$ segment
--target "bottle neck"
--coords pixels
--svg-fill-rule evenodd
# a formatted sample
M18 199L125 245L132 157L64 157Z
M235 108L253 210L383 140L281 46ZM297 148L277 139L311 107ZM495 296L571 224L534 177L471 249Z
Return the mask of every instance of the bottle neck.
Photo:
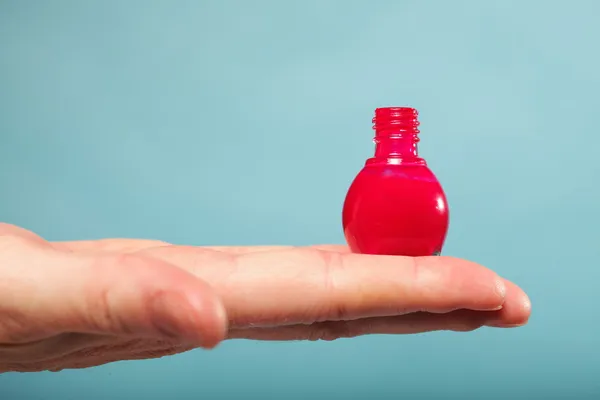
M403 163L424 164L424 160L418 156L419 129L418 113L416 109L405 107L389 107L376 109L373 121L373 128L376 134L374 139L375 147L375 155L367 162L381 162L397 164Z

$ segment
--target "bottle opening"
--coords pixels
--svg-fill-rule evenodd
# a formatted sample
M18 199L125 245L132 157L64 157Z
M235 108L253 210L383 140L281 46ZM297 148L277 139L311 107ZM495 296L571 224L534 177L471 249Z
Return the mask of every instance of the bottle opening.
M419 124L418 117L418 113L415 108L407 107L384 107L375 109L375 116L372 121L373 123L373 128L376 132L376 136L392 136L405 134L412 135L416 135L420 132L418 129Z
M374 129L376 133L374 140L375 146L375 153L373 158L368 161L368 163L386 162L387 163L412 163L425 164L424 160L418 156L419 128L418 113L416 109L409 107L384 107L375 109L375 116L372 121Z

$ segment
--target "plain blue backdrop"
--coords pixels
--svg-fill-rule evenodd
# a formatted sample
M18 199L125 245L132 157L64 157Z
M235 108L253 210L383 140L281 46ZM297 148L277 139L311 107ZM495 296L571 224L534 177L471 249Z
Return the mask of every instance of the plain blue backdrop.
M528 327L511 330L482 330L469 334L441 333L399 337L379 336L325 343L288 343L228 342L211 352L197 351L159 360L117 363L88 370L0 376L1 400L262 398L311 399L483 398L500 399L600 398L600 316L599 307L600 145L600 1L567 1L376 1L307 0L297 1L126 1L0 0L0 220L30 228L50 240L113 237L143 237L196 245L343 243L340 212L346 189L373 149L370 122L375 106L410 105L421 110L421 152L445 186L451 207L451 227L444 253L480 262L521 285L532 296L533 314Z

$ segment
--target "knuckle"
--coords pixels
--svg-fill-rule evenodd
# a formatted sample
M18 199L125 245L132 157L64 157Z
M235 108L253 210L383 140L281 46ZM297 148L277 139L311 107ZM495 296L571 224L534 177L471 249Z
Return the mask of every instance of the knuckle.
M323 270L323 286L327 293L335 294L339 288L339 274L341 269L343 269L343 260L340 254L323 251L317 251L316 256Z
M317 250L315 255L318 259L322 268L323 274L322 286L324 291L324 296L323 307L325 308L322 319L332 321L344 321L350 314L349 306L344 300L344 286L342 282L346 264L346 256L339 253L321 250Z

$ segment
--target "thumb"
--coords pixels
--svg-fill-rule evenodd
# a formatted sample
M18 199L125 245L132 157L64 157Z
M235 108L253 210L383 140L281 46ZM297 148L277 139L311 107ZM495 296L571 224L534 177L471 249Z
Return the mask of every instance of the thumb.
M35 340L65 332L74 332L168 339L173 339L206 348L214 347L225 338L227 322L224 306L208 284L183 270L157 259L129 254L96 256L62 252L45 248L29 248L21 245L21 250L11 247L9 262L0 262L0 279L12 283L0 289L0 342L21 342ZM5 259L3 250L0 260Z

